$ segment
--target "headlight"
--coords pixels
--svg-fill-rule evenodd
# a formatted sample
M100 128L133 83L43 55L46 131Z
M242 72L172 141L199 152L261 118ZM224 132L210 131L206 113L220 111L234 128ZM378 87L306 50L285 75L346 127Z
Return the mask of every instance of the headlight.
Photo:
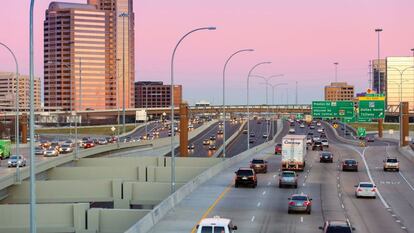
M21 164L22 161L17 161L18 164Z
M13 162L9 161L8 160L8 164L11 164Z

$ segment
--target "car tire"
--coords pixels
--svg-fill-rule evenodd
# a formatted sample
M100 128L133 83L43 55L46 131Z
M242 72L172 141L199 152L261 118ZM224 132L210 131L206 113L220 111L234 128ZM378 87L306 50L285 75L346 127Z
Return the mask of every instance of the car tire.
M358 200L360 197L356 194L355 195L355 196Z
M308 215L311 215L311 210L310 208L307 212Z
M376 199L376 196L373 196L373 199Z
M294 184L294 188L297 189L298 187L297 183L295 186Z
M239 187L238 183L235 183L235 188L238 188Z
M399 172L399 169L396 169L396 172Z
M288 210L288 214L292 214L292 211L290 210Z
M279 186L279 188L282 188L283 187L280 183Z
M386 168L383 169L385 173L387 170Z

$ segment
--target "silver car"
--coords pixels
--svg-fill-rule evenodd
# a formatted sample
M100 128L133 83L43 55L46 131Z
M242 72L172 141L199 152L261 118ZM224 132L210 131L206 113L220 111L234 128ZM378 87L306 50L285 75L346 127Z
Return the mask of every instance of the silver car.
M279 175L279 188L282 188L286 186L292 186L295 188L297 188L298 184L298 180L296 172L292 171L284 171L280 174Z
M71 144L66 144L66 143L61 146L62 152L63 153L69 153L73 152L73 148Z
M22 167L26 166L26 160L23 156L19 155L14 155L10 156L10 157L8 161L8 167L18 167L16 166Z
M41 147L36 147L35 150L35 155L45 155L45 149L44 149Z
M307 214L311 214L312 198L309 198L309 196L305 194L294 194L289 198L288 208L288 212L289 214L293 212L306 212Z
M47 157L54 157L58 156L59 152L54 148L50 147L52 148L47 149L44 156Z

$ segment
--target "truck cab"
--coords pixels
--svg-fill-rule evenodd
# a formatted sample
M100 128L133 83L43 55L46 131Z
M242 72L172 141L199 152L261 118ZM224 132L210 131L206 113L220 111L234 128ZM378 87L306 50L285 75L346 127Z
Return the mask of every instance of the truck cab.
M233 233L237 230L237 226L233 225L231 220L230 219L222 218L218 216L214 216L213 218L206 218L201 221L199 225L197 225L197 233Z

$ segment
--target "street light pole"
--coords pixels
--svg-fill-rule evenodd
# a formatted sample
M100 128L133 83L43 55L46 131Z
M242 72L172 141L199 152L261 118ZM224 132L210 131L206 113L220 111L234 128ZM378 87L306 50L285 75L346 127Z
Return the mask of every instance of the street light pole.
M190 31L180 38L173 51L171 59L171 83L170 90L171 100L170 98L171 104L171 193L175 193L175 158L174 139L175 135L174 124L174 62L175 54L177 50L178 47L186 37L195 32L203 30L216 30L216 27L201 27L203 28L198 28Z
M380 32L384 31L382 30L384 29L378 28L374 30L376 31L374 32L377 32L377 36L378 42L377 46L379 47L377 49L378 53L377 68L378 74L378 93L380 94L382 93L381 88L381 82L380 65Z
M14 60L15 64L16 71L15 71L16 91L16 95L15 99L16 103L15 102L16 110L15 130L16 150L16 154L19 155L20 155L19 150L20 144L20 140L19 135L20 137L19 122L19 79L19 75L18 62L15 55L11 49L6 45L5 44L0 42L0 46L1 45L7 49L11 54ZM17 163L17 165L17 170L19 167Z
M257 67L261 65L267 64L271 64L271 62L260 62L253 66L250 70L247 77L247 132L247 148L249 151L250 147L250 143L249 145L250 137L250 115L249 98L249 82L250 78L252 75L253 70Z
M223 159L226 158L226 125L225 121L226 121L225 94L225 74L227 66L230 60L236 55L243 52L251 52L255 50L253 49L242 49L233 53L226 61L224 65L223 72L223 77L222 84L223 88L222 90L223 94L222 95L223 101L222 105L223 113L222 119L223 127Z

